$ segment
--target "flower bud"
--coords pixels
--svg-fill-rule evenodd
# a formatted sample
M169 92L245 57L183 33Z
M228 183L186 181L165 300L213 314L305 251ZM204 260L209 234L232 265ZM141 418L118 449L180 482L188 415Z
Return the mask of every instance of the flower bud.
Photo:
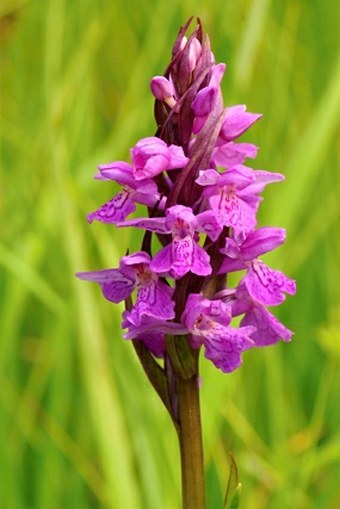
M175 106L176 102L174 98L175 92L172 83L168 79L163 76L157 76L151 79L150 85L151 91L155 98L161 101L165 102L171 107Z

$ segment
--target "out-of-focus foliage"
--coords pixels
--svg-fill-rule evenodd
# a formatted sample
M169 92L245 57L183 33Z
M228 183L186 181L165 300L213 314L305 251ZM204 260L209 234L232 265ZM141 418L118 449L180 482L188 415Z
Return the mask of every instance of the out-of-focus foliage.
M101 224L87 225L85 215L114 194L114 186L92 181L97 164L128 157L128 149L141 137L155 133L149 78L164 71L178 27L192 14L200 15L218 60L229 64L223 86L226 104L247 103L249 111L264 112L264 117L246 137L262 147L254 167L283 172L288 180L266 191L260 224L288 227L288 244L266 259L298 281L298 295L285 303L279 317L296 333L292 344L246 352L242 369L230 376L221 374L202 359L202 398L207 474L208 509L222 508L229 468L228 451L236 458L243 490L241 507L252 509L337 509L340 505L340 388L339 173L340 54L338 45L339 11L338 0L284 0L277 2L266 0L138 0L73 0L3 0L0 5L1 79L0 282L0 505L2 509L173 509L180 506L179 467L176 437L167 414L147 383L130 344L120 339L120 308L104 301L97 287L74 279L75 271L116 266L119 256L138 247L138 235Z

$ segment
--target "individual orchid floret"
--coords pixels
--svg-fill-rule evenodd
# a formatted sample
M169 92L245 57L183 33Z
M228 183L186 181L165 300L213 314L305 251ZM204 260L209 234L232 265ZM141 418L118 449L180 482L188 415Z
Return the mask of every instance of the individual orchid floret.
M190 341L193 348L198 348L203 344L205 351L205 357L213 362L215 366L225 372L232 372L242 364L241 353L255 345L250 336L256 329L252 326L241 327L237 329L229 326L231 319L231 308L220 300L209 300L204 298L202 294L190 294L187 300L186 306L183 314L181 320L186 326L191 335Z
M228 302L231 306L233 316L244 315L240 323L241 326L254 326L256 330L250 335L256 346L268 346L276 343L281 339L287 342L291 340L293 333L287 328L272 314L263 306L251 298L244 282L240 283L235 293L234 300Z
M157 204L160 210L164 205L164 200L162 201L155 182L148 178L138 181L134 178L132 166L122 161L118 161L105 165L99 166L99 172L96 176L97 180L113 180L123 186L122 190L98 209L87 216L88 221L91 223L95 220L105 223L114 224L124 220L130 214L136 210L136 202L152 208Z
M133 318L131 320L131 311L125 310L123 314L122 328L129 330L122 336L126 339L133 339L142 341L149 351L156 357L161 358L164 356L165 348L165 334L158 331L157 326L160 322L155 320L154 318L146 315L142 316L139 324L135 325ZM147 329L145 333L143 327Z
M223 226L232 227L236 234L243 234L252 230L256 225L256 217L255 212L251 206L246 203L239 195L240 192L255 182L255 176L253 171L241 165L239 165L221 174L215 170L211 169L200 172L199 176L195 181L200 185L205 187L202 196L209 197L209 203L222 227Z
M266 227L250 232L242 243L238 244L233 238L227 238L225 245L221 250L225 257L219 270L220 274L245 269L248 271L243 279L244 284L251 297L257 302L264 305L277 305L285 300L285 292L293 296L296 291L296 287L295 282L279 271L273 270L256 257L274 249L283 243L285 239L285 229Z
M172 234L172 242L167 245L158 252L154 257L151 263L150 268L157 273L170 276L176 279L180 278L190 271L198 275L205 276L211 274L210 258L206 251L196 242L196 232L199 226L199 222L197 218L193 213L191 208L180 205L176 205L166 210L166 216L161 218L149 218L133 219L122 223L117 226L133 226L155 232L159 234ZM204 224L210 227L209 234L213 228L213 217L209 223L208 217ZM200 225L201 231L203 230L203 221Z
M225 71L226 65L222 63L214 65L211 72L210 80L208 86L201 89L197 94L191 105L193 111L195 116L192 132L196 134L200 131L209 115L214 109L218 96L221 96L220 83Z
M211 274L210 257L206 252L195 240L195 233L198 224L197 219L190 208L179 205L175 205L166 211L165 227L172 233L172 242L159 251L154 257L152 263L152 269L161 274L168 274L176 279L182 277L190 271L198 275L205 276Z
M252 204L253 200L252 198L262 192L268 184L273 183L280 182L285 180L285 176L279 173L271 172L263 170L253 170L255 178L254 182L245 189L240 191L240 195L244 200L250 204ZM257 210L257 207L254 207L254 210Z
M223 143L232 141L239 137L246 131L258 120L262 117L262 114L251 113L246 111L246 105L234 105L236 106L229 107L225 109L225 114L224 119L219 136L220 143L223 139Z
M175 91L172 82L168 79L163 76L156 76L151 80L150 85L151 91L155 98L168 104L172 109L176 105L176 101L174 97L175 95Z
M264 227L249 232L244 240L239 242L232 237L227 237L225 240L225 246L219 251L225 255L220 270L221 273L226 273L241 270L247 268L247 263L264 254L275 249L284 243L286 236L286 232L284 228Z
M258 152L258 148L255 144L245 143L222 142L220 138L217 142L213 151L212 157L212 161L215 165L219 165L225 168L230 168L234 166L239 164L243 164L246 158L250 158L252 159L256 158Z
M174 302L172 301L173 289L165 283L159 279L158 275L150 269L151 257L146 253L142 251L122 257L118 269L109 269L97 271L77 273L77 275L80 279L92 281L97 283L101 286L104 297L110 301L118 303L127 299L136 288L137 296L136 301L130 313L130 320L137 324L139 323L144 315L167 320L174 318Z
M151 178L165 171L182 168L187 164L189 160L184 154L182 147L175 145L168 145L162 140L156 137L148 137L140 140L131 151L131 156L133 164L133 175L136 180L141 180Z

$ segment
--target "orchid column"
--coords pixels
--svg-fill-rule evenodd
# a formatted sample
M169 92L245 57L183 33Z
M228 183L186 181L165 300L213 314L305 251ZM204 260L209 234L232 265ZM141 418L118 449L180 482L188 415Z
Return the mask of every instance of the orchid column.
M96 178L105 181L113 180L122 186L121 192L88 216L89 223L95 220L121 227L132 227L145 231L140 251L123 256L118 268L78 273L79 278L99 283L106 299L116 303L125 301L126 307L123 317L124 338L131 339L147 376L164 403L178 432L182 462L183 509L201 509L205 507L204 474L199 399L198 359L200 351L220 370L229 374L241 365L243 352L254 347L272 345L280 339L290 341L292 334L266 307L281 304L287 294L295 294L295 282L264 264L258 257L280 245L285 241L285 231L280 228L257 226L257 211L262 200L260 194L267 184L284 180L281 174L253 169L243 164L247 158L254 159L258 149L254 145L236 141L261 115L247 112L243 104L224 108L220 85L226 64L216 64L207 36L203 37L200 20L191 35L185 36L190 20L180 30L173 47L171 61L163 76L154 77L151 81L151 90L155 98L156 135L139 140L131 151L131 163L117 161L100 166ZM234 288L227 286L227 274L240 270L240 283ZM126 219L136 208L136 204L146 205L145 217ZM231 322L235 316L241 316L240 327L234 327ZM159 240L152 242L152 236Z

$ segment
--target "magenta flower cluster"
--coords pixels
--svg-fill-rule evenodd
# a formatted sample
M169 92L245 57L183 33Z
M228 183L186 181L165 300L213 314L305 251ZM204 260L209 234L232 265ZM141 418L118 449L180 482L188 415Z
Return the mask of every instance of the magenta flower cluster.
M273 227L257 227L257 212L262 199L260 195L267 184L282 181L284 175L250 168L244 164L247 159L255 159L258 149L255 145L237 141L262 115L247 112L244 105L224 107L220 85L226 65L216 62L199 23L189 38L185 36L187 25L182 27L173 47L172 59L163 76L156 76L151 81L151 90L155 98L156 135L142 139L131 149L131 163L116 161L99 167L97 179L116 182L122 186L121 191L87 218L90 223L95 220L121 227L133 227L145 231L141 251L121 257L119 268L79 273L77 277L98 283L106 299L115 303L125 301L130 303L123 315L124 338L142 341L153 356L166 356L166 334L179 335L194 349L204 348L205 356L224 372L231 372L242 364L241 353L250 348L274 344L280 339L290 341L292 334L266 307L282 304L286 293L292 295L296 292L295 282L282 273L267 266L259 257L281 245L285 239L285 230ZM239 284L233 288L227 286L227 275L240 270ZM127 219L136 209L136 204L146 205L146 217ZM153 249L152 235L158 238L159 250ZM240 326L233 327L232 319L241 315Z

